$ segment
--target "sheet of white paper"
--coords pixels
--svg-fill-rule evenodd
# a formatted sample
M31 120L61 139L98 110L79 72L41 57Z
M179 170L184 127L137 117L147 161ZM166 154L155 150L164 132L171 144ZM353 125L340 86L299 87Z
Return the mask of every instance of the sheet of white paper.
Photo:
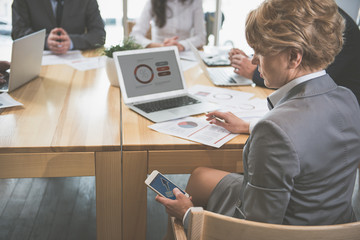
M214 147L219 148L224 144L236 136L238 134L233 134L221 127L214 125L208 123L204 117L197 118L190 117L164 122L153 124L148 127L159 132L175 136L197 142Z
M42 63L43 67L45 65L65 64L69 61L80 59L84 58L79 50L74 50L76 51L69 51L65 54L59 55L52 54L51 51L45 51L43 52Z
M257 121L261 119L269 110L268 111L267 103L266 99L262 99L257 98L250 100L249 100L245 102L239 103L238 106L225 106L220 110L223 112L231 112L238 117L246 121Z
M223 105L223 109L225 109L230 111L236 115L249 114L251 115L258 116L259 114L264 115L264 113L268 112L267 102L266 99L262 99L257 98L249 100L240 102L236 105Z
M7 93L4 93L0 94L0 109L5 108L17 106L19 106L23 105L23 104L15 100Z
M216 103L226 107L233 106L233 107L237 107L241 104L247 103L247 102L250 98L254 96L254 94L252 93L245 92L227 89L223 88L206 86L202 85L196 85L190 88L189 89L189 93L190 93L200 98L205 99L208 101Z
M181 67L183 72L197 65L198 63L196 62L184 60L180 60L181 64Z
M103 57L87 57L89 58L74 59L76 60L68 61L66 64L78 70L83 71L100 68L105 66L105 58Z
M251 122L256 122L262 118L268 111L267 103L266 99L258 99L260 98L249 99L255 94L244 92L221 88L215 87L211 87L200 85L196 85L188 90L189 92L199 97L218 104L222 106L219 111L224 112L231 112L238 117L246 121Z
M215 87L211 87L200 85L196 85L188 90L189 92L199 97L221 105L220 111L227 112L231 112L240 118L244 119L246 121L257 121L263 117L268 111L266 99L258 99L260 98L249 99L254 96L254 94L245 92ZM218 148L236 136L238 134L233 134L221 127L214 125L208 123L204 117L199 118L189 117L187 118L179 119L171 121L159 123L150 126L148 127L159 132L183 138Z
M179 53L180 59L184 60L193 61L197 62L197 59L192 51L184 51Z
M200 51L200 53L203 55L201 56L206 58L209 57L214 57L223 56L224 58L228 58L228 54L232 47L232 46L227 45L229 46L204 46L204 51Z

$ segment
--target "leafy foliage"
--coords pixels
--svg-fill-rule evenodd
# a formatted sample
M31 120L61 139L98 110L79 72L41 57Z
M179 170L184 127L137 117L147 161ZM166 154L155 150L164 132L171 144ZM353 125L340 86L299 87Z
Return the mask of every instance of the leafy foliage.
M119 51L132 50L137 49L141 49L143 48L140 44L136 43L134 38L132 37L128 37L123 40L122 44L114 45L108 48L104 49L103 54L107 56L108 57L112 58L113 56L112 57L113 52Z

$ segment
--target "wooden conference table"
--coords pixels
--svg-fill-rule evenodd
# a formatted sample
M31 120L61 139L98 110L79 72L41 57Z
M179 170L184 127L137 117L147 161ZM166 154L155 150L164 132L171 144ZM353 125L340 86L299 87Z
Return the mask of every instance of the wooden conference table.
M230 171L242 171L242 149L248 135L240 135L218 149L159 133L148 128L151 122L120 104L120 89L110 86L104 68L86 71L78 71L66 65L56 65L52 66L43 66L39 77L9 94L16 100L20 101L24 106L5 109L0 115L0 178L49 177L96 176L96 197L97 239L146 239L146 187L144 183L147 174L156 169L164 173L190 173L196 166L207 166ZM211 85L197 65L184 73L189 87L196 84ZM272 90L247 86L233 88L255 93L257 97L265 98ZM85 51L84 55L93 54Z

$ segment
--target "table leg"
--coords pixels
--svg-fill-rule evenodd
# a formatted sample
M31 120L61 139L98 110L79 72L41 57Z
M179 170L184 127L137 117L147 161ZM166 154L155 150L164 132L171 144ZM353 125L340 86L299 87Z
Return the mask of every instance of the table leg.
M128 151L129 152L123 152L123 240L131 240L135 239L137 240L146 239L146 221L147 201L146 186L144 182L147 176L147 151L136 151L132 152Z
M122 202L121 183L121 152L99 152L95 154L96 196L96 215L97 235L97 239L102 240L122 239L121 235L122 233L122 211L121 207Z

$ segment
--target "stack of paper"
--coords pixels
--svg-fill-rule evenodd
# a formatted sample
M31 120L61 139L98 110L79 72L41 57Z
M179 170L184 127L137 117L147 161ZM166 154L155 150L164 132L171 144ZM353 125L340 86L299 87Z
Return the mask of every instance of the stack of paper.
M96 57L84 57L79 50L74 50L76 51L69 51L65 54L59 55L54 54L49 51L44 51L42 61L42 65L48 65L65 64L70 66L78 70L83 71L100 68L105 66L105 60L104 56Z
M221 127L214 125L210 124L206 121L204 117L199 118L191 117L184 118L160 123L157 123L148 127L159 132L171 135L190 140L214 147L218 148L236 136L238 134L233 134Z
M11 107L19 106L23 105L23 104L15 100L7 93L3 93L1 94L0 95L0 109Z
M216 87L210 87L201 85L197 85L189 89L189 92L194 95L205 100L219 104L221 107L220 111L225 112L231 112L240 118L246 121L257 121L265 115L268 111L266 99L252 98L255 94ZM208 123L204 117L200 118L189 117L176 120L156 124L149 126L152 129L167 134L190 140L218 148L236 136L236 134L232 134L224 128L217 126Z

